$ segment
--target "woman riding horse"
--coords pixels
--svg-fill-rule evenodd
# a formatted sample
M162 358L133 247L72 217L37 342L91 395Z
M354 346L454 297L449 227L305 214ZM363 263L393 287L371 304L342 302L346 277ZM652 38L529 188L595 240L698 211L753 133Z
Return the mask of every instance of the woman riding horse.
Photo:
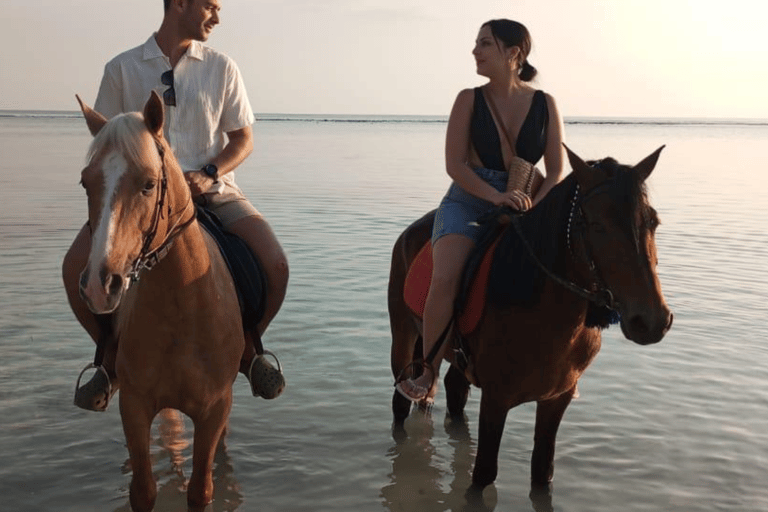
M475 221L495 206L507 206L524 212L539 202L559 181L563 171L562 134L562 120L552 97L527 85L538 73L527 58L531 48L531 39L527 28L514 20L490 20L481 26L473 52L476 61L477 73L488 78L489 82L482 87L460 91L449 118L446 140L446 169L453 182L436 213L432 235L433 272L423 314L423 356L425 361L452 317L454 302L467 258L484 232ZM434 387L445 350L441 347L422 376L399 381L397 390L412 401L431 399L436 391ZM532 198L529 191L506 186L518 177L508 175L527 171L543 157L547 176Z

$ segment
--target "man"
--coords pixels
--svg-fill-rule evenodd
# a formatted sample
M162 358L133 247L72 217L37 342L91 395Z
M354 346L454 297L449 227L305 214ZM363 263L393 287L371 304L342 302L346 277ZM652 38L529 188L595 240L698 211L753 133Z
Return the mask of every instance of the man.
M142 45L121 54L107 63L94 109L109 118L123 112L141 111L152 90L156 90L165 102L165 135L181 165L196 202L203 203L220 218L226 230L242 238L260 260L267 277L267 300L264 317L257 327L256 344L260 346L260 338L282 305L288 280L288 264L283 250L265 219L246 199L234 181L234 170L253 150L252 125L254 118L238 68L230 58L202 44L219 22L220 0L164 0L164 16L160 29ZM78 281L90 252L90 231L84 225L65 257L63 265L64 284L70 304L77 318L98 345L95 363L100 368L89 382L76 391L75 403L83 409L104 410L108 406L110 383L115 390L119 384L113 369L117 342L112 335L111 315L93 315L79 296ZM285 384L282 374L257 352L252 343L247 342L240 369L249 379L253 394L269 399L280 395Z

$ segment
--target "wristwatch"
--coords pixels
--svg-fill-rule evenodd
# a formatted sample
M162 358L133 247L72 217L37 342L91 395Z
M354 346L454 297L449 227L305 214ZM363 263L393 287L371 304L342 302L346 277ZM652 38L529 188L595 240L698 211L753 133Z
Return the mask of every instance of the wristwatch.
M214 181L218 179L218 170L217 166L211 163L208 164L202 167L201 171L206 175L214 180Z

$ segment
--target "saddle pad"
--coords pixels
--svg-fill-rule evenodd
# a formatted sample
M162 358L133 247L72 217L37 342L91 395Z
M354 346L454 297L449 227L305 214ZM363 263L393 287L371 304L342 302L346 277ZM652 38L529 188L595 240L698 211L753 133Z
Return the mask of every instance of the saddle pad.
M214 213L198 205L197 210L197 219L201 226L212 235L220 249L232 276L238 296L245 331L252 331L263 318L266 300L266 277L259 261L244 241L235 235L224 231L220 221Z
M486 292L494 250L498 242L498 237L486 251L478 267L474 278L471 283L467 298L458 320L459 331L466 336L475 330L482 316L486 298ZM427 241L414 259L408 271L404 285L404 301L414 314L421 318L423 317L424 306L431 281L433 263L431 242Z

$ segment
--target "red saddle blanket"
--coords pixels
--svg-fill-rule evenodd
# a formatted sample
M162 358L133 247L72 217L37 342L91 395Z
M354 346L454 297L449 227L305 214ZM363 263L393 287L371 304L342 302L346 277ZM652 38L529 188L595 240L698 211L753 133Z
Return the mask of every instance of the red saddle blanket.
M464 335L468 335L476 329L482 316L485 304L487 287L494 250L498 242L498 237L486 251L468 291L466 302L458 319L459 330ZM407 305L419 318L423 317L424 306L431 281L432 270L433 266L431 241L428 241L422 248L414 259L408 271L404 285L404 299Z

